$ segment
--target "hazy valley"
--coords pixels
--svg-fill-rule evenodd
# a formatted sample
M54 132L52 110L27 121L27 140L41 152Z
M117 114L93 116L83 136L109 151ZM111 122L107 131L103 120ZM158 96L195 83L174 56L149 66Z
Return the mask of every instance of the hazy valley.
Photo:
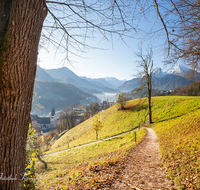
M31 114L46 115L51 111L52 107L55 107L56 111L62 110L63 109L74 104L81 105L88 105L93 102L97 101L98 102L108 101L112 102L116 101L118 93L123 92L128 92L130 97L133 98L133 97L131 92L136 88L138 88L140 79L138 78L134 78L128 81L122 80L112 77L93 79L81 76L77 76L74 72L65 67L57 69L49 69L49 70L38 67L37 72L35 86L34 90L37 94L37 98L33 104L39 104L44 107L44 108L39 111L33 108ZM171 90L175 88L180 87L187 85L197 79L192 79L190 80L184 77L188 73L189 69L186 67L181 65L177 65L169 71L164 71L160 68L155 71L152 79L153 83L153 87L154 91L159 90Z

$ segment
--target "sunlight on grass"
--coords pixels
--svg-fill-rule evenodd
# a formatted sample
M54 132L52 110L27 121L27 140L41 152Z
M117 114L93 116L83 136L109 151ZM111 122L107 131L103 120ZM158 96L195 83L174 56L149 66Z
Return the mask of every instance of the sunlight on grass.
M152 112L153 124L151 125L158 135L163 162L168 170L170 178L172 177L180 189L200 189L200 158L200 101L199 97L172 96L170 97L152 97ZM133 133L104 142L72 150L53 156L45 157L45 161L47 161L49 166L48 171L42 170L39 162L37 166L40 169L37 176L42 179L38 183L38 187L42 188L46 186L59 188L62 187L76 187L75 189L83 188L88 189L104 183L110 183L118 173L114 166L120 167L115 163L123 162L127 151L130 147L135 146L133 140ZM143 100L132 100L127 102L126 106L126 110L118 110L118 105L115 105L99 114L99 117L104 126L99 133L99 138L101 139L125 132L139 126L142 122L146 122L147 118L143 117L147 114L147 102L144 98ZM68 132L57 141L47 153L68 148L67 139L71 139L69 145L71 147L90 142L95 141L95 132L92 127L93 118L90 118ZM96 170L100 172L107 179L103 179L97 175ZM101 172L110 170L109 175ZM141 132L141 139L145 132ZM114 174L112 170L116 172Z
M200 130L200 121L199 117L200 113L200 109L199 111L189 113L185 115L171 120L166 122L162 122L154 125L154 129L158 136L160 144L163 161L169 172L169 176L173 178L179 187L184 189L200 189Z
M137 141L135 144L133 131L128 134L123 135L119 137L91 145L86 146L71 150L51 156L45 157L44 158L48 165L48 169L46 172L43 168L41 163L37 162L37 170L38 172L36 177L40 179L36 187L41 189L45 187L46 189L51 188L71 187L75 185L74 182L78 177L84 171L91 167L105 165L105 163L109 163L113 162L115 163L120 162L121 158L125 155L126 151L131 147L135 147L142 139L146 133L146 129L141 129L137 131ZM91 172L88 177L85 173L84 178L87 185L90 177L95 178L95 172ZM79 184L84 186L84 183Z
M103 139L112 136L125 132L129 131L137 127L138 127L139 121L139 119L137 122L137 116L138 115L133 112L127 111L117 111L118 109L118 105L115 105L110 108L99 114L98 113L101 122L102 122L104 126L99 133L99 139ZM67 144L68 139L71 139L71 142L69 143L70 147L72 147L76 146L90 142L92 142L96 140L95 132L93 129L92 125L93 121L93 117L92 117L69 131L58 140L57 140L51 148L50 151L49 151L44 154L55 152L61 150L67 149L68 147L68 142Z

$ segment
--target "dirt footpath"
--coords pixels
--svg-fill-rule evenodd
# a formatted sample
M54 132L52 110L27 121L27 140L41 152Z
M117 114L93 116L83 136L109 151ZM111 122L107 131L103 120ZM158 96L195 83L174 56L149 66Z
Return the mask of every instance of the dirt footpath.
M170 189L168 190L177 189L172 181L167 177L167 173L163 167L161 163L160 153L158 140L156 134L153 129L149 128L147 128L147 134L145 138L133 151L129 156L126 162L126 166L119 178L108 188L104 188L104 190L107 189L114 189L121 190L126 189L145 190L149 189L154 190L163 190Z

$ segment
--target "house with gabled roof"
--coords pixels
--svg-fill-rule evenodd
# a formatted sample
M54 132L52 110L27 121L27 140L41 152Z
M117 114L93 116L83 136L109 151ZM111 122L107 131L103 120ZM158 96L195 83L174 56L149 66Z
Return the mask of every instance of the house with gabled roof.
M57 121L55 117L56 116L46 117L39 117L36 115L31 115L31 120L33 124L44 132L47 132L52 129L56 127L56 121Z

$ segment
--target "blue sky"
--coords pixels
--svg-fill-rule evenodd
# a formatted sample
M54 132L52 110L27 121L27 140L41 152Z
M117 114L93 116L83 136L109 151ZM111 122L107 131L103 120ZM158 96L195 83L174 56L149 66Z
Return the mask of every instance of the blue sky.
M96 47L102 48L105 50L95 49L91 49L85 53L81 55L83 58L78 57L74 56L70 56L72 63L63 62L66 52L63 53L57 52L55 56L56 49L50 46L49 47L47 52L45 49L40 49L38 57L38 63L40 67L48 69L54 68L67 67L79 76L84 76L92 78L100 78L109 76L110 77L115 77L122 80L124 79L129 80L133 78L136 73L137 67L137 58L134 53L138 52L138 46L141 45L141 40L142 42L144 51L150 43L153 48L153 58L155 67L159 67L165 70L166 66L163 65L163 61L165 56L163 50L163 45L166 39L165 33L163 32L151 39L147 40L141 32L136 36L133 32L132 36L135 38L124 38L125 43L116 36L113 39L113 44L105 40L101 41L102 37L98 33L95 35L95 39L91 39L87 40L90 45ZM147 31L152 27L146 23L140 23L140 27ZM152 17L152 23L159 18L152 16Z
M125 44L120 40L114 41L114 50L111 43L105 42L98 44L98 40L96 40L96 44L101 47L106 49L105 50L91 49L89 52L82 55L84 58L73 56L71 58L73 64L65 63L61 60L65 57L65 53L57 53L55 56L55 49L51 47L49 48L48 53L45 49L41 49L39 53L39 63L40 67L48 69L55 68L59 68L64 66L67 67L79 76L85 76L91 78L100 78L109 76L111 77L115 77L122 80L124 79L128 80L132 79L137 72L137 58L134 53L138 51L138 47L140 40L132 39L127 39L126 42L129 46ZM160 67L166 69L162 62L165 56L163 54L162 47L158 46L153 48L154 52L153 58L155 67Z

